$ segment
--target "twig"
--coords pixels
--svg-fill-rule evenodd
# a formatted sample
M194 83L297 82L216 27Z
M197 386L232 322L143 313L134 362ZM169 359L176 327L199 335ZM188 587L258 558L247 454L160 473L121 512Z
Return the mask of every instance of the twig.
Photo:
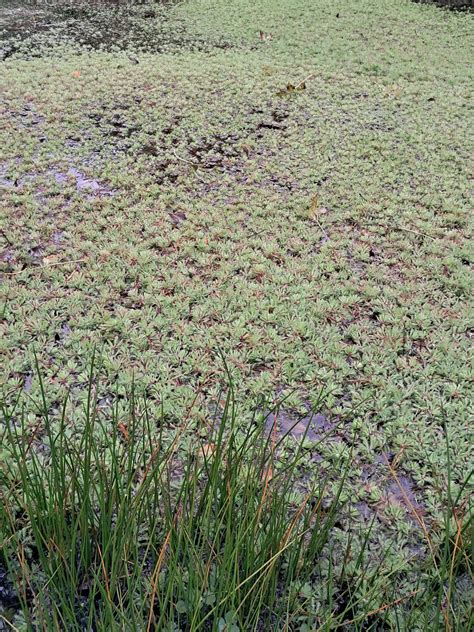
M0 619L8 625L15 632L20 632L19 628L16 627L1 614L0 615Z
M173 149L173 152L176 158L181 161L194 166L197 167L199 166L199 163L186 159L178 155L175 149Z
M314 73L312 73L310 74L299 82L299 83L295 85L294 89L296 90L307 81L312 78L314 77Z
M436 240L436 237L432 237L432 236L425 233L408 228L402 226L396 225L389 225L378 223L374 226L378 226L387 230L397 230L414 234L418 236L425 237L434 241Z
M209 184L208 183L195 169L194 174L199 181L205 184Z
M14 244L10 240L7 235L3 229L0 229L0 233L4 238L7 241L8 245L12 246Z
M403 601L412 597L418 593L420 589L418 589L389 603L382 606L367 613L364 617L364 619L368 618L376 614L394 606L397 605ZM345 621L343 625L348 625L356 622L361 620L356 618L349 621Z
M320 229L323 235L326 240L329 240L329 236L327 232L322 225L318 217L314 218Z
M408 228L398 225L389 225L381 223L376 223L373 225L383 228L387 230L394 229L392 230L397 230L414 234L418 236L425 237L432 240L436 241L436 238L429 235L425 233ZM363 194L359 193L358 194L364 201L369 202L369 201Z
M84 258L80 258L82 259L71 260L59 262L54 262L50 263L40 266L35 266L29 269L29 271L35 270L41 270L45 268L61 266L75 263L84 262L88 260ZM10 276L14 276L25 272L26 268L22 268L24 269L18 271L12 272L7 272L3 274Z
M429 235L425 233L404 227L398 226L393 226L394 229L414 234L418 236L425 237L432 240L436 240L436 238Z
M413 516L421 528L427 542L432 558L434 566L437 572L439 572L435 557L435 553L432 541L427 528L423 519L414 506L413 503L407 494L400 481L394 468L386 456L384 457L388 468L399 489Z
M197 172L197 170L200 166L198 162L195 162L184 158L180 156L175 152L177 151L173 149L173 153L177 159L187 164L188 164L192 165L195 169L195 174L198 179L202 182L206 184L207 184L206 180L201 177Z

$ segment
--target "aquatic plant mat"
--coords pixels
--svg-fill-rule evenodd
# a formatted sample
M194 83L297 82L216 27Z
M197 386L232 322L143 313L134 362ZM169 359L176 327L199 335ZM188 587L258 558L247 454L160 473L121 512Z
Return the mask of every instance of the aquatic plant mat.
M247 434L256 426L276 427L277 441L287 434L279 468L303 445L293 479L298 495L324 479L328 506L338 514L317 550L296 607L290 589L296 569L282 555L276 575L237 611L237 599L201 624L211 627L267 625L297 630L346 624L351 629L469 629L469 567L465 554L470 515L468 478L472 465L472 221L470 203L472 14L401 0L238 0L191 0L187 2L0 3L0 29L1 381L6 420L1 426L2 496L10 498L0 572L0 614L21 629L20 616L31 616L31 626L62 626L61 617L79 617L77 604L86 602L85 626L114 621L135 612L138 630L153 601L151 628L181 600L178 628L193 629L219 600L204 607L198 587L185 598L169 577L153 583L144 569L143 586L155 585L156 597L127 581L127 555L111 553L97 510L99 483L67 482L61 524L77 524L75 549L56 549L46 529L55 495L36 503L34 491L60 480L52 467L50 442L64 440L64 475L85 469L83 435L93 349L99 353L103 363L95 384L99 424L89 439L97 476L134 488L120 457L104 458L115 435L117 451L127 444L118 424L128 425L131 387L146 403L150 429L137 425L152 446L161 432L167 447L181 426L180 451L194 450L208 438L224 409L222 393L231 380L238 398L235 432ZM144 565L171 554L164 544L172 513L134 552ZM111 496L103 524L119 511L131 511L132 496ZM35 367L34 348L45 391L52 440L47 439L39 377ZM82 578L60 602L54 597L64 579ZM193 536L183 559L209 544ZM38 460L37 479L22 479L33 457ZM58 555L68 556L68 564L51 579ZM206 550L210 569L222 553ZM79 520L73 505L84 501L90 495ZM234 567L233 589L245 577ZM270 584L279 603L267 602ZM180 501L168 500L175 516Z
M53 420L41 374L37 375L41 393L33 429L20 397L12 407L2 406L4 420L0 528L2 547L2 621L12 629L85 630L266 630L365 629L382 620L407 631L422 617L427 630L467 622L470 534L466 516L465 484L454 498L449 464L444 522L435 529L425 523L423 513L393 465L386 461L393 478L393 497L404 498L423 534L429 553L414 552L411 571L403 557L391 560L389 572L384 566L390 547L376 563L370 554L371 532L378 527L374 518L365 530L357 528L344 493L345 480L352 463L353 446L329 468L309 464L306 457L330 438L331 431L308 442L309 423L297 442L292 435L297 421L283 434L278 431L279 407L255 414L251 423L241 427L232 386L228 391L221 416L215 416L204 437L189 440L190 413L174 429L150 414L147 398L132 385L125 410L115 405L105 412L98 400L100 378L92 365L83 415L64 400L60 416Z

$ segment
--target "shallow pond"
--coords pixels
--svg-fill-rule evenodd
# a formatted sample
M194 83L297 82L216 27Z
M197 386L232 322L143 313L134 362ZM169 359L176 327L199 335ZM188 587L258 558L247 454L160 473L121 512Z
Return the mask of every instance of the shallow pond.
M230 43L217 37L212 41L197 38L187 33L184 25L175 19L169 21L169 12L183 0L23 0L3 0L0 7L0 62L12 57L33 58L58 53L60 48L65 46L80 52L90 50L142 52L176 52L182 50L205 50L230 47ZM470 11L474 6L474 0L413 0L417 2Z

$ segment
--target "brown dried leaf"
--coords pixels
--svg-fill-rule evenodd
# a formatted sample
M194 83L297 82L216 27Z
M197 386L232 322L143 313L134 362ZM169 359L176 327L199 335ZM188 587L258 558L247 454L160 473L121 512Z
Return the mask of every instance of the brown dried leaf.
M102 250L99 252L99 256L98 258L99 262L104 263L108 261L109 259L111 254L110 251L106 250Z
M307 218L311 220L316 220L322 215L326 214L329 211L324 207L320 206L318 195L314 194L308 207L306 214Z
M308 215L309 219L314 219L318 216L319 204L319 200L317 195L316 194L312 197L308 210Z
M303 81L295 85L291 83L288 83L285 89L280 90L277 92L277 96L286 96L296 92L300 92L306 89L306 83L307 82Z
M273 38L273 33L265 33L264 31L260 30L259 32L259 36L260 40L265 41L272 40Z
M60 258L61 257L57 254L51 254L51 255L44 257L43 258L43 264L47 266L55 264L59 262Z
M125 423L119 422L117 426L118 429L124 440L127 441L129 440L129 432L127 427Z
M266 65L262 67L262 73L267 76L270 76L276 73L275 69L271 66Z

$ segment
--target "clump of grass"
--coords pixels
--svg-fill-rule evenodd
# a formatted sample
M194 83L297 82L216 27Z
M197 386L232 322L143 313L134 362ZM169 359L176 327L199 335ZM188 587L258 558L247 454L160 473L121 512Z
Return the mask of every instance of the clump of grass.
M24 407L2 405L4 419L1 479L0 542L17 603L10 613L0 610L1 619L17 630L228 630L370 630L382 625L391 630L469 630L469 603L464 598L472 572L469 548L472 544L472 523L465 493L469 480L453 485L448 447L448 490L444 523L437 531L412 508L427 544L428 556L411 565L386 563L390 550L382 551L377 565L368 554L376 518L362 535L348 525L344 547L335 535L344 516L342 493L350 460L340 460L331 472L322 473L301 493L301 467L307 445L304 436L299 443L268 428L268 415L257 414L245 430L240 425L231 387L222 414L205 441L190 441L187 420L170 435L163 422L150 414L146 399L131 388L126 415L116 405L104 413L98 404L93 362L83 421L72 431L66 400L59 415L52 417L43 382L39 374L41 398L34 425ZM397 481L395 468L389 465L390 472Z
M146 403L131 393L127 418L121 418L114 408L106 418L99 413L91 375L83 428L78 436L68 431L65 403L58 421L51 420L44 390L39 420L32 431L21 411L4 410L6 459L3 474L4 501L0 516L4 553L27 626L35 629L90 630L133 629L139 630L206 629L250 630L262 625L280 630L296 611L293 586L306 581L313 570L336 516L337 496L326 503L323 480L299 497L294 491L303 444L298 446L282 468L275 463L282 439L266 429L263 414L245 431L237 427L232 393L227 399L225 410L207 442L184 445L184 428L179 429L171 442L164 439L163 425L150 418Z

